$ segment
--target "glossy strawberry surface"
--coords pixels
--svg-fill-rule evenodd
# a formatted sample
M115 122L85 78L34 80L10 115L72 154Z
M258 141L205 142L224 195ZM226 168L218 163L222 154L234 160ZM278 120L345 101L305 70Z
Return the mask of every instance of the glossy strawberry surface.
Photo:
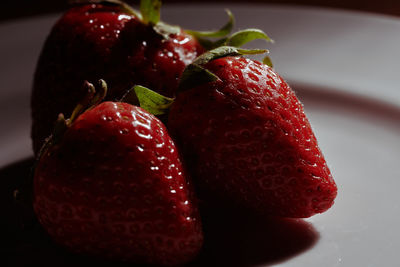
M59 143L51 147L41 158L35 171L34 184L34 209L41 224L55 241L75 252L92 255L103 258L135 262L169 265L181 264L194 258L202 246L203 239L200 220L192 189L175 146L165 127L157 118L138 107L123 103L105 102L82 114L67 130Z
M91 4L76 6L67 11L54 26L44 45L38 62L34 79L32 98L32 116L33 120L32 131L33 146L36 155L44 141L48 136L59 113L63 113L68 116L78 101L86 95L82 85L84 80L91 80L106 79L110 88L107 99L112 100L119 99L126 91L136 84L144 85L167 96L174 95L178 80L185 66L204 51L197 41L191 36L182 31L177 34L170 34L167 39L156 33L152 27L144 24L136 17L123 11L116 5Z
M220 196L227 197L263 213L287 217L307 217L324 211L331 207L337 194L337 188L301 104L287 83L271 68L259 62L239 57L226 57L211 61L205 67L220 78L220 80L193 88L178 95L169 115L169 129L180 145L190 163L197 184L207 193L211 192Z

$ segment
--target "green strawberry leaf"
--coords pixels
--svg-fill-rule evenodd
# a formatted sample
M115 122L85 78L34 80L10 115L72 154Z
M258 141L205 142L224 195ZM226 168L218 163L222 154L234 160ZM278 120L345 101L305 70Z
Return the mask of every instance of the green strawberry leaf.
M199 39L206 38L216 38L223 37L229 34L232 30L234 22L234 17L230 10L227 9L226 12L228 14L229 18L228 22L220 29L215 31L202 31L184 30L188 33Z
M261 49L243 49L231 46L220 46L203 54L194 60L194 62L186 67L182 75L178 90L178 93L206 83L213 82L221 79L210 71L203 67L206 64L211 61L222 57L231 56L266 53L269 50Z
M247 49L237 48L237 50L240 56L241 55L251 55L260 54L269 53L269 50L265 49Z
M178 92L184 91L194 87L198 85L201 85L206 83L215 81L220 80L219 77L214 74L208 70L202 67L201 65L193 63L187 66L182 74L178 90Z
M226 37L219 39L215 41L210 40L205 38L197 38L198 42L207 50L211 50L226 44L226 41L229 39Z
M142 15L142 19L143 23L147 24L156 25L160 20L160 16L161 0L141 0L140 5L140 11Z
M226 43L229 46L240 47L245 44L251 41L258 39L264 39L269 42L273 42L273 40L265 33L261 30L251 28L253 29L247 29L239 31L231 35L228 39Z
M272 68L273 66L273 64L271 58L269 56L265 56L263 60L263 64L264 64Z
M137 85L136 85L130 90L134 90L135 93L139 102L141 108L142 108L154 115L161 115L167 113L168 109L172 104L175 98L171 98L163 96L143 86Z
M218 58L229 56L237 56L242 55L259 54L266 53L269 51L265 49L243 49L231 46L220 46L203 54L196 59L192 64L203 65L209 62Z

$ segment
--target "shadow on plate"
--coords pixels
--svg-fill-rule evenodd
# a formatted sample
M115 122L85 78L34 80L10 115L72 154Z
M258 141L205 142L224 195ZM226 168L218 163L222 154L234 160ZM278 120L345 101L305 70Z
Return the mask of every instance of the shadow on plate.
M188 265L193 267L200 266L243 266L268 265L285 261L313 247L319 239L319 235L310 223L300 219L287 219L268 217L260 217L245 210L223 204L213 205L203 204L201 208L205 235L205 244L203 250L197 259ZM2 201L3 216L6 220L6 227L2 228L1 236L6 236L2 240L8 260L7 266L13 266L17 267L24 266L72 266L76 267L83 266L132 266L132 264L117 264L113 262L98 261L72 254L54 244L37 223L22 230L18 222L20 215L13 199L13 192L29 175L33 160L28 159L0 169L0 181L1 195L6 198Z
M307 108L315 108L323 110L330 110L338 114L346 114L343 116L352 116L365 121L379 125L384 127L388 127L398 132L400 131L400 110L399 106L371 97L355 94L334 88L326 87L322 88L318 86L299 83L294 83L293 87L297 95L304 104L307 112Z

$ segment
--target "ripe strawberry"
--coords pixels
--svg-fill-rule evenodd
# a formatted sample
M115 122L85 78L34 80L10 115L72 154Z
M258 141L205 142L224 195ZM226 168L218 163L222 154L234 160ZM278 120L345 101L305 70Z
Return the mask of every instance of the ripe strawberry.
M58 243L74 251L99 257L126 261L170 265L181 264L190 260L198 253L202 244L202 236L201 225L193 193L175 146L165 127L157 118L138 107L126 103L114 102L105 102L85 112L69 125L57 142L42 152L34 176L34 209L40 222L54 240Z
M337 193L337 188L304 112L303 107L287 83L271 68L259 62L240 57L224 57L212 60L213 56L204 61L206 53L187 68L192 69L200 66L195 62L202 62L202 67L219 78L212 82L196 85L196 80L189 82L195 86L178 94L169 114L169 127L171 134L178 142L190 162L196 181L206 191L226 196L261 212L286 217L308 217L326 210L332 205Z
M33 120L32 131L33 147L36 155L50 131L59 113L68 114L85 93L80 87L84 80L97 80L102 77L107 81L112 89L108 95L108 99L112 100L120 97L135 84L141 84L149 87L165 95L174 95L178 80L184 68L204 50L195 38L177 27L167 28L163 23L143 21L147 18L142 13L143 19L139 18L132 9L123 3L115 4L115 1L94 1L102 3L92 4L82 4L73 7L64 14L54 26L44 45L35 73L31 106Z

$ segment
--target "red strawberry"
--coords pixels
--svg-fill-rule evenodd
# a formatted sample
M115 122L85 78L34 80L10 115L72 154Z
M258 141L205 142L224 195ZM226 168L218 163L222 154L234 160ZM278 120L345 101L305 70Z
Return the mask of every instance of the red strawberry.
M44 45L37 67L34 79L32 99L32 115L33 119L32 136L35 155L38 152L45 138L50 134L53 124L59 113L68 114L85 93L80 87L84 80L97 80L101 77L108 81L111 89L107 98L111 100L120 97L135 84L141 84L149 87L165 95L173 95L177 86L179 78L186 65L204 51L202 47L194 37L175 27L164 33L166 24L143 22L147 18L139 19L132 9L124 4L109 3L119 1L102 1L102 4L88 4L74 6L64 14L54 26Z
M165 127L157 118L140 108L126 103L114 102L105 102L85 112L72 122L58 141L43 152L35 171L34 180L34 209L40 222L54 240L58 243L74 251L99 257L134 262L140 262L167 265L181 264L190 260L198 253L202 244L202 236L201 225L196 205L193 201L194 196L174 143L168 134Z
M208 63L202 65L205 69L216 75L218 80L199 85L178 94L169 114L169 129L184 151L187 158L191 159L191 165L197 183L208 191L224 195L249 207L269 214L288 217L308 217L326 210L332 205L337 193L337 188L304 112L303 107L287 83L271 68L259 62L240 57L225 57L213 60L205 60L206 53L187 69L199 67L196 62ZM195 80L190 84L196 84Z

